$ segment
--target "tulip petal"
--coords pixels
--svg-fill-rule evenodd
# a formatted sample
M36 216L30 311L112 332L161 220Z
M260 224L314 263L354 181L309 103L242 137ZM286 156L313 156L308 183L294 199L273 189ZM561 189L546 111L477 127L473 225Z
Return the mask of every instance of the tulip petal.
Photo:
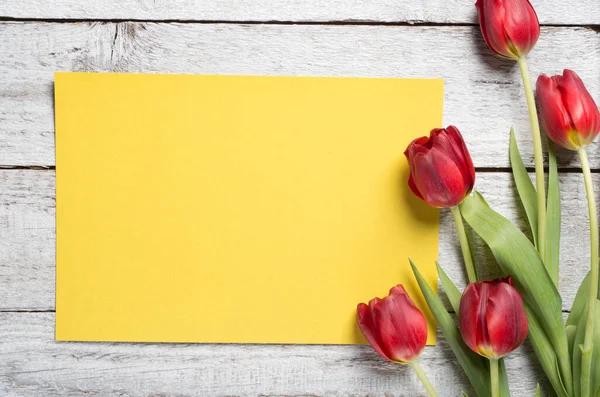
M379 339L375 330L369 306L361 302L357 307L357 322L360 329L363 334L371 346L384 358L390 361L392 361L383 350Z
M414 168L413 179L415 184L426 200L429 204L435 207L450 207L458 205L465 197L466 190L460 169L451 159L447 154L434 147L426 154L417 154L413 160Z
M479 304L480 300L479 292L475 284L469 284L464 291L460 302L459 319L459 327L464 341L471 350L478 352L478 348L477 331L479 322L478 317Z
M424 198L423 196L418 189L413 179L413 176L411 175L409 176L408 185L409 187L414 194L421 199L424 200Z
M400 290L394 290L390 291L390 295L382 299L379 304L373 307L373 321L377 326L381 341L385 351L389 353L389 357L394 361L407 362L417 357L421 352L426 344L427 334L427 328L426 321L422 313L414 304L403 288Z
M570 117L563 103L562 95L558 87L562 80L562 76L555 76L551 78L545 75L540 75L537 81L536 89L538 100L542 126L551 140L558 146L572 150L578 149L578 142L573 142L570 133L574 128Z
M459 167L463 176L465 186L470 186L466 194L470 193L474 186L475 180L475 169L470 155L465 142L459 130L454 126L450 125L446 129L448 139L451 143L450 148L455 157L455 162Z
M410 143L404 153L409 165L410 169L410 173L408 183L409 187L414 194L421 199L424 200L424 198L414 181L414 177L413 175L414 171L412 165L415 154L420 153L427 153L428 150L425 146L430 139L424 136L415 139Z
M528 54L530 50L534 47L539 37L540 31L539 22L535 11L528 0L512 0L510 1L504 1L505 14L504 25L504 31L517 56L524 56Z
M490 285L489 283L479 283L479 304L477 308L477 315L476 319L477 325L477 331L476 335L478 348L479 352L489 357L489 353L492 352L486 316L488 309L488 304Z
M516 59L515 55L511 53L508 47L508 39L505 33L504 28L505 11L503 3L503 0L477 0L476 5L479 15L479 22L481 31L485 41L491 50L500 56L512 59Z
M573 71L565 69L558 85L562 101L574 128L577 132L581 145L586 145L592 142L598 134L600 127L600 117L598 108L579 76Z
M420 153L426 153L431 145L429 138L425 136L423 136L413 140L408 146L404 153L407 159L410 163L415 154Z
M501 282L490 286L490 293L486 315L486 326L493 352L497 357L501 357L511 352L523 343L527 334L527 319L524 312L522 299L518 292L507 283Z
M408 294L403 286L404 285L398 284L390 289L389 294L390 295L396 294L408 297ZM407 303L412 306L416 308L416 306L413 301L409 298Z

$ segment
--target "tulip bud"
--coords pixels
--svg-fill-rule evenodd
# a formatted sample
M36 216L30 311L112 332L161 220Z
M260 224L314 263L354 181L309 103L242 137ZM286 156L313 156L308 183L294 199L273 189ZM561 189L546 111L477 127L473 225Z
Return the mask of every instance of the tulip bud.
M515 60L528 54L535 45L540 35L540 28L538 19L534 9L528 0L477 0L476 5L479 15L480 29L487 44L493 52L502 57Z
M565 69L562 76L560 75L549 77L541 74L537 81L537 96L539 104L541 124L549 137L557 146L572 150L576 150L589 144L597 137L600 131L600 113L596 104L580 78L575 72Z
M453 207L461 203L472 190L475 182L475 172L470 155L463 139L458 129L452 125L444 129L435 129L430 132L430 138L424 137L418 138L411 142L404 153L410 166L410 175L408 184L415 195L427 202L431 206L440 208Z
M469 284L462 294L459 311L460 330L464 341L474 352L491 359L499 359L514 350L524 342L528 331L528 321L524 309L522 297L512 285L512 279L508 277L491 281L482 281Z
M371 346L383 357L390 361L402 363L409 363L418 357L422 351L427 341L427 326L425 317L410 298L402 285L398 285L390 290L389 296L382 299L376 298L372 299L368 305L361 303L357 306L357 321L360 329Z

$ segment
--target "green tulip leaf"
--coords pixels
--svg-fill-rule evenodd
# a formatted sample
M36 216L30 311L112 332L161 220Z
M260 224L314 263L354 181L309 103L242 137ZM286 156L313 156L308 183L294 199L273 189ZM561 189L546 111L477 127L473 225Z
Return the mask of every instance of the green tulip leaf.
M560 374L560 370L561 371L559 363L557 361L555 368L555 372L560 375L558 376L560 384L560 390L566 394L567 394L567 392L564 383L562 382L562 378Z
M509 153L511 167L513 176L518 193L526 213L529 223L535 246L537 247L538 229L538 211L536 191L522 160L515 137L514 129L511 126Z
M526 236L513 224L501 215L491 209L479 193L475 191L474 196L466 198L461 205L461 211L463 217L475 232L486 242L503 272L512 277L515 285L520 291L525 302L538 317L539 322L555 350L561 369L562 379L568 392L572 389L572 374L570 366L568 343L562 317L562 301L557 289L535 248Z
M541 397L541 393L540 386L541 385L537 384L535 395L535 397Z
M571 325L578 326L581 316L585 314L585 310L589 293L590 283L589 279L590 277L589 271L588 273L581 283L571 308L571 310L566 322L567 326Z
M554 145L550 142L548 142L549 165L548 186L546 230L545 255L545 265L555 285L558 285L559 261L560 238L561 218L560 194L556 155L554 149Z
M459 330L456 324L444 307L442 302L435 292L431 288L423 277L414 263L409 259L414 274L421 290L430 309L433 314L438 325L470 382L475 392L478 397L491 397L489 372L486 368L485 360L467 347L463 340Z
M461 293L459 290L443 270L436 260L437 271L438 269L438 275L443 289L455 313L458 315L459 311L461 297Z
M562 397L569 397L562 380L557 358L556 354L551 343L537 319L534 312L525 303L525 309L528 320L528 338L540 363L554 390L557 396Z
M508 377L506 373L506 369L504 361L504 357L499 360L499 376L500 396L503 397L509 397L510 395L510 390L509 386ZM489 367L489 362L488 365Z
M566 330L569 347L569 351L572 357L573 351L575 338L578 326L574 325L567 325L565 328Z
M581 381L580 383L581 375L581 346L583 346L583 341L585 337L585 324L587 319L587 315L580 315L579 318L579 322L577 325L577 330L575 333L575 337L573 341L573 377L575 381L574 389L576 397L577 396L581 395ZM587 312L587 301L583 307L584 312Z
M591 371L591 385L590 390L595 391L600 388L600 301L596 301L596 310L595 317L593 345Z
M462 392L462 397L468 397L468 395L464 392Z
M575 380L574 387L575 396L581 395L581 384L582 352L582 348L585 337L585 331L587 319L587 303L583 309L586 314L580 316L573 344L573 354L572 358L573 362L573 375ZM597 361L600 354L597 348L593 350L591 373L590 381L593 382L589 390L595 390L593 385L596 384L596 378L600 378L600 375L596 376L595 372L600 370L599 365L594 363ZM600 346L600 330L596 329L600 326L600 305L597 304L595 320L593 346L595 347Z

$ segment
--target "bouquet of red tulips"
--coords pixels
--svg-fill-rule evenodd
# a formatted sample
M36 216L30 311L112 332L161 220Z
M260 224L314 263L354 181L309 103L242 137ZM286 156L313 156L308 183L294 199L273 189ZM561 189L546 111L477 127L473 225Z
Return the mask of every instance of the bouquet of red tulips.
M581 80L572 70L564 70L563 75L549 77L542 74L537 81L537 100L542 127L548 137L548 183L546 189L542 138L533 89L529 76L526 57L538 40L540 29L536 13L528 0L478 0L476 5L482 34L490 49L499 56L517 62L520 68L530 117L535 164L535 186L529 176L520 155L513 132L510 132L510 161L516 188L528 219L530 239L516 226L492 209L478 191L473 192L475 172L468 150L458 129L454 126L432 130L429 137L420 137L411 142L405 152L410 168L409 185L414 194L436 208L450 208L456 225L469 284L461 293L438 264L439 280L458 321L451 315L411 261L411 266L423 294L444 336L469 380L475 395L482 397L511 396L502 358L528 339L548 379L548 395L562 397L600 397L600 330L598 229L596 205L586 148L600 132L600 111ZM581 284L566 322L562 314L562 300L558 290L559 248L561 214L557 166L554 145L577 152L580 158L588 202L591 243L590 271ZM425 318L400 284L391 289L389 296L357 305L357 320L360 328L372 347L383 357L391 361L412 365L431 397L438 395L416 360L426 344L427 332ZM487 244L505 278L490 281L480 280L463 221ZM541 396L539 385L535 396Z

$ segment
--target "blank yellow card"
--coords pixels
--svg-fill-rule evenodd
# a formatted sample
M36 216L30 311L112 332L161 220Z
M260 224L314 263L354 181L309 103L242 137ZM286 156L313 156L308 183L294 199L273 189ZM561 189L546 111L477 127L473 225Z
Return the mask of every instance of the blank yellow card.
M437 257L438 213L413 196L407 186L408 168L402 152L410 141L441 125L443 80L405 79L59 73L55 75L57 192L57 257L56 340L90 341L290 343L343 344L364 342L355 324L356 304L387 293L391 286L401 282L422 308L423 303L406 258L411 255L433 287L437 285L434 261ZM430 326L430 343L435 341L434 329Z

